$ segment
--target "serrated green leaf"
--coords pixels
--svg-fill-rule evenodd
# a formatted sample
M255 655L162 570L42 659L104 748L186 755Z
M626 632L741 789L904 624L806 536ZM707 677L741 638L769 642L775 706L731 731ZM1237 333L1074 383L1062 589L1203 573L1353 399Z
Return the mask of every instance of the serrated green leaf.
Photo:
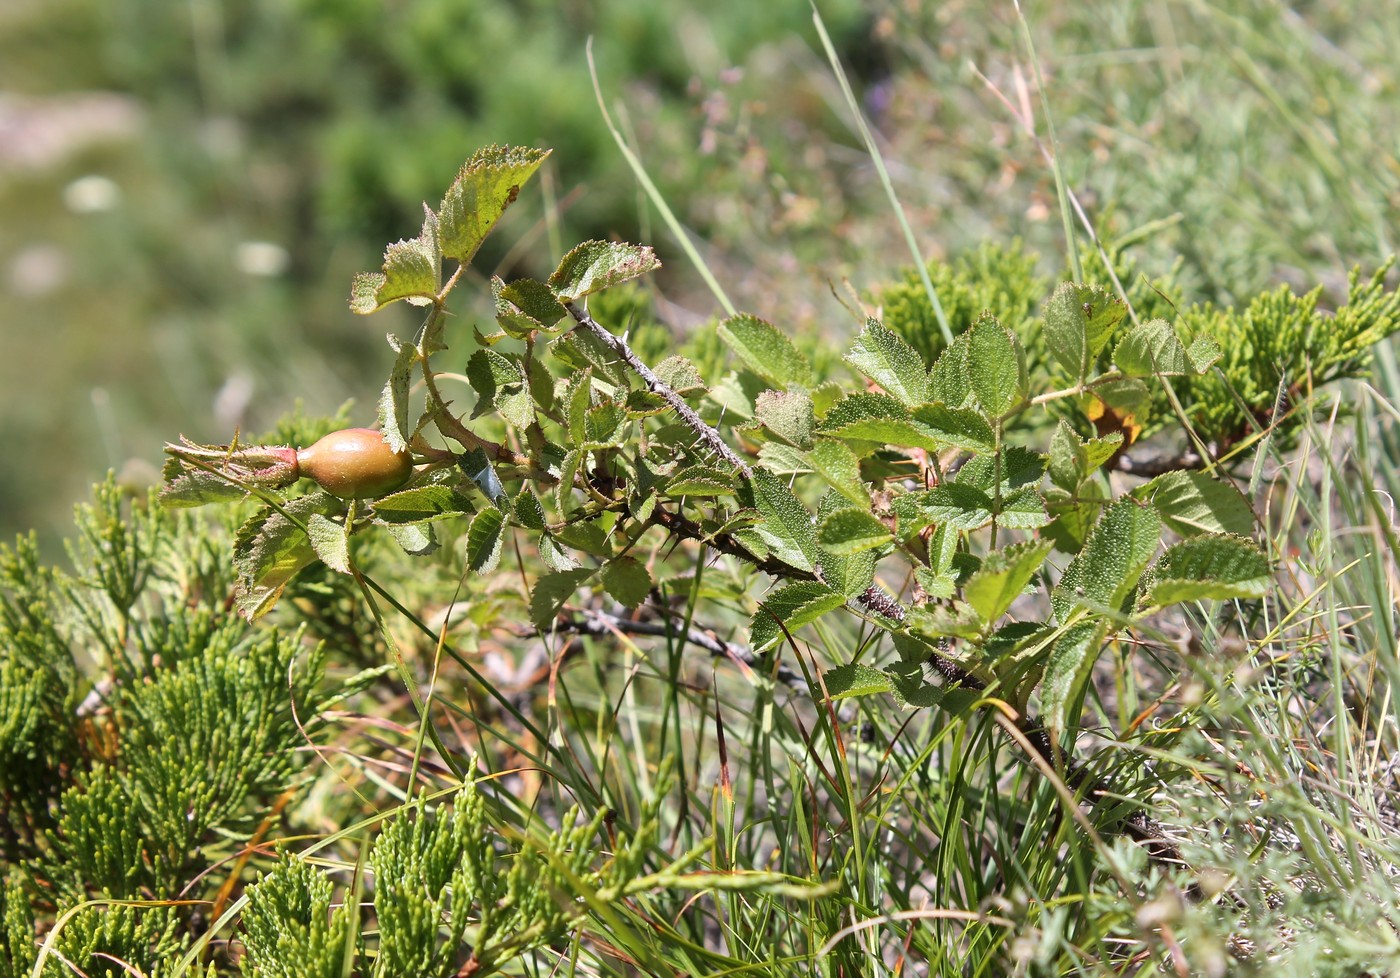
M543 532L538 541L537 548L543 563L555 572L567 572L577 569L579 565L573 554L566 548L549 532Z
M499 560L505 534L505 519L500 510L493 508L483 510L474 517L468 530L466 541L466 559L468 569L483 575L491 573L495 568Z
M990 493L996 489L998 474L1001 480L999 492L1008 494L1018 489L1038 486L1044 473L1044 457L1020 446L1005 446L998 455L983 455L968 460L959 470L955 477L957 483L969 485Z
M587 412L593 403L592 384L592 368L588 367L573 377L568 386L565 400L567 408L566 418L569 437L575 445L581 445L586 439L586 424Z
M602 583L607 593L614 599L628 608L637 607L647 599L653 584L650 573L644 563L629 555L623 555L609 560L602 568Z
M813 582L797 582L774 591L764 599L751 621L751 645L754 653L761 653L784 640L783 626L790 635L803 625L844 604L844 596L821 583Z
M932 708L942 705L945 697L945 692L941 685L942 677L934 674L924 661L910 661L895 662L887 671L892 686L891 693L904 709Z
M772 324L749 314L740 314L721 322L718 327L718 335L749 369L775 387L784 389L791 386L811 387L813 379L811 368L807 359L793 344L790 339Z
M524 338L535 332L556 335L573 322L564 327L554 328L568 314L546 284L530 279L518 279L508 284L497 276L492 276L491 285L497 322L504 333L519 338Z
M527 373L527 386L538 410L546 414L553 414L557 409L555 393L555 378L541 357L533 356L528 359L526 367Z
M409 556L426 556L436 551L440 547L431 523L390 525L386 527L389 534Z
M520 189L549 154L548 150L503 146L493 146L478 151L464 164L444 198L438 213L437 238L442 256L467 264L472 260L482 242L509 205L517 199Z
M550 631L558 614L580 586L593 575L594 571L588 568L579 568L545 575L538 579L531 593L530 602L530 619L537 629L546 633Z
M893 692L893 686L889 676L882 671L861 663L847 663L825 671L823 675L823 686L831 699L854 697Z
M1083 548L1071 562L1052 593L1052 604L1057 620L1062 624L1066 623L1075 609L1082 606L1093 612L1117 611L1132 593L1155 554L1160 541L1161 523L1153 509L1125 496L1109 506L1091 532Z
M959 551L960 534L955 527L945 525L936 529L928 542L929 569L937 574L953 573L954 563Z
M440 284L440 269L441 259L436 240L437 224L435 215L428 212L420 236L390 244L385 251L381 273L360 273L353 281L350 302L351 311L361 315L368 315L397 300L404 299L415 305L426 305L436 297Z
M814 465L807 452L787 444L776 441L767 441L760 447L758 456L761 466L766 470L776 475L805 474L814 470Z
M540 500L530 488L520 490L512 505L515 516L520 525L528 529L543 530L546 525L546 515Z
M818 547L818 561L823 582L847 598L852 598L869 588L873 581L878 552L871 550L866 550L846 555L836 553L828 549Z
M159 498L163 505L176 508L196 507L212 503L230 502L243 499L247 494L243 488L230 482L224 475L199 468L181 459L180 455L186 450L185 446L169 445L167 451L173 453L164 463L162 474L163 484Z
M993 500L987 493L972 486L954 482L906 494L906 499L911 497L935 524L947 524L959 530L973 530L990 523L993 515Z
M916 582L928 597L940 600L950 598L955 594L957 580L956 576L948 572L936 572L928 568L916 567L914 572Z
M784 484L771 474L761 469L754 469L751 482L756 507L765 519L755 528L773 554L782 560L802 570L812 571L814 567L816 541L812 515Z
M1056 290L1046 306L1044 336L1048 351L1076 382L1082 382L1087 375L1090 364L1108 342L1126 312L1124 304L1100 286L1063 283Z
M397 353L390 376L383 389L378 403L378 421L386 442L395 453L407 450L409 440L413 432L413 426L409 418L409 395L413 368L418 359L418 350L412 345L402 343L391 335L388 340Z
M1248 599L1266 597L1272 586L1272 572L1266 555L1249 539L1238 535L1210 533L1194 537L1169 547L1155 565L1149 578L1147 605L1160 607L1186 601Z
M927 398L927 368L919 354L901 338L873 319L869 319L844 359L895 398L909 406L921 403Z
M566 317L567 313L547 284L528 278L521 278L504 285L500 291L500 297L511 303L522 313L528 316L544 330L549 330Z
M559 467L559 479L554 488L555 505L560 515L567 518L576 507L575 494L575 481L584 460L585 453L577 449L572 449L566 453Z
M1163 319L1155 319L1132 327L1116 345L1113 357L1115 365L1125 376L1181 375L1191 369L1186 350L1172 325Z
M1028 541L985 555L981 567L968 580L964 587L963 596L987 624L993 623L1005 613L1044 564L1052 546L1049 541Z
M1133 490L1133 497L1151 504L1168 527L1178 534L1188 537L1203 533L1227 533L1247 535L1254 530L1255 517L1247 499L1235 486L1201 471L1172 471L1157 477Z
M426 484L403 490L375 500L371 505L376 519L387 525L410 525L470 514L476 510L468 498L448 486L440 484Z
M603 557L610 556L612 551L607 532L597 517L560 525L554 532L554 536L561 542L571 547L593 555Z
M767 390L761 393L755 403L755 419L777 437L793 445L804 448L810 446L815 419L812 399L805 391L799 390L788 392Z
M579 447L590 450L619 446L626 438L630 425L628 413L624 404L611 398L603 398L586 409L583 418L583 438Z
M630 386L626 367L613 350L592 331L572 330L552 341L549 348L551 355L560 360L572 369L578 371L591 368L595 377L620 390L627 390Z
M664 492L671 497L691 496L702 497L710 497L735 494L736 488L733 479L728 471L698 463L676 472L666 483Z
M1093 394L1105 404L1121 413L1131 414L1138 410L1150 398L1150 391L1142 380L1135 378L1123 378L1096 384L1093 389Z
M731 371L709 390L709 398L724 410L724 417L736 424L754 420L754 401L763 390L768 389L762 379L748 371L737 372Z
M498 329L492 332L484 332L480 325L473 324L473 338L479 347L486 348L494 347L512 334L502 329Z
M920 404L911 412L896 400L886 395L860 392L848 395L831 407L818 430L825 435L887 446L920 448L930 451L938 451L950 446L976 452L991 451L994 444L992 428L979 413L970 409L953 409L941 404Z
M343 574L350 574L350 564L348 542L344 526L331 520L320 513L312 513L307 520L307 534L317 557L331 569Z
M599 291L651 272L661 266L651 248L638 245L591 240L578 245L565 255L547 283L560 302L573 302Z
M673 355L665 358L656 365L654 372L659 380L683 397L701 393L707 389L694 364L683 356Z
M1048 467L1052 483L1072 494L1090 475L1107 462L1122 444L1123 436L1117 431L1102 438L1082 439L1062 418L1051 440Z
M980 635L983 623L973 608L965 602L955 601L951 606L941 605L931 605L910 610L907 621L910 632L928 639L958 638L975 641Z
M1063 490L1053 489L1047 494L1047 510L1053 521L1043 529L1044 536L1053 539L1058 550L1073 555L1081 550L1095 522L1107 500L1106 490L1099 482L1091 480L1084 483L1073 495Z
M1077 716L1071 716L1079 704L1104 641L1106 626L1094 621L1084 621L1071 626L1054 642L1047 658L1041 686L1041 719L1053 732L1063 731Z
M847 395L830 408L820 427L822 433L830 436L871 442L880 445L922 448L932 451L938 450L940 444L929 429L914 422L909 412L899 401L887 395L862 392Z
M823 440L815 444L807 455L813 470L846 498L860 506L869 506L870 495L861 479L859 461L849 447L838 441Z
M941 403L955 409L964 407L972 399L972 388L968 373L968 336L964 333L955 337L953 343L942 352L930 370L928 382L928 400Z
M968 339L967 375L974 394L988 415L998 418L1025 399L1025 369L1021 352L1014 336L993 317L983 316L976 321L966 334Z
M490 413L497 413L514 428L523 429L535 421L533 400L527 387L525 374L519 362L491 350L478 350L468 359L465 374L478 399L470 418L475 418Z
M1223 356L1220 346L1214 339L1204 336L1198 336L1190 345L1187 350L1187 357L1190 362L1193 372L1197 374L1205 374L1211 366Z
M1032 529L1041 527L1047 524L1050 518L1047 512L1044 499L1034 487L1028 486L1010 492L1003 496L996 510L996 521L999 526L1010 529Z
M731 535L749 551L757 560L763 560L772 555L764 539L751 524L731 531Z
M284 503L281 508L287 515L266 506L244 523L235 535L234 552L234 568L237 576L235 598L237 609L251 622L272 609L286 585L297 573L317 560L317 554L306 534L288 516L305 522L313 513L328 515L341 512L343 507L340 501L326 493L317 491Z
M671 408L665 398L655 392L647 390L632 390L627 393L624 403L625 410L629 419L635 419L656 416L664 413Z
M911 414L914 422L930 433L941 446L951 446L973 452L984 453L994 451L995 439L991 425L981 413L971 408L952 408L940 403L933 403L916 407Z
M845 556L876 548L892 542L892 536L888 528L868 510L849 507L838 509L826 515L819 527L817 537L819 545L837 555Z

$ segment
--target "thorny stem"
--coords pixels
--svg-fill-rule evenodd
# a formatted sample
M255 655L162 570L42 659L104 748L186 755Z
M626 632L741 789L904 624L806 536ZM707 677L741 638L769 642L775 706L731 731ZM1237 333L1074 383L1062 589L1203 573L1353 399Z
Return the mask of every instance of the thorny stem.
M444 435L458 442L469 450L480 448L490 460L522 467L528 467L531 461L525 456L514 452L506 446L482 438L470 431L450 409L437 387L435 376L425 356L421 362L425 385L434 408L433 417L435 423Z
M615 352L632 371L642 378L649 390L661 396L687 426L709 447L747 479L753 474L748 464L734 452L715 429L709 425L671 388L657 377L655 373L640 359L623 338L616 336L592 319L586 311L573 302L565 302L564 307L579 325L589 331Z
M704 543L713 549L748 562L759 570L772 576L795 580L816 580L816 574L793 566L777 558L771 557L759 558L734 537L728 533L707 534L700 525L677 513L671 513L658 506L653 512L651 520L671 532L686 539Z

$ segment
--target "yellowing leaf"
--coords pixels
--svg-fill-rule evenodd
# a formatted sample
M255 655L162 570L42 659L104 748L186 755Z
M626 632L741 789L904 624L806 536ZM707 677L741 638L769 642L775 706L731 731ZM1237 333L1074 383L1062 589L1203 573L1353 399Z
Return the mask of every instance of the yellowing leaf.
M464 164L444 198L438 213L437 238L441 255L465 264L471 261L484 239L509 205L517 199L521 188L549 154L548 150L503 146L492 146L479 151Z

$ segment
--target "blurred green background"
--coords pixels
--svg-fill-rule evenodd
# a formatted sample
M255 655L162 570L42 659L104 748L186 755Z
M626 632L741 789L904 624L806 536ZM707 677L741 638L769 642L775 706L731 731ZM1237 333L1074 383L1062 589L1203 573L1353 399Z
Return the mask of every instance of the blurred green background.
M514 142L554 147L555 155L475 263L481 275L540 273L580 238L615 236L655 243L667 266L657 278L656 313L677 331L705 322L716 310L638 190L598 112L585 63L585 40L592 35L603 89L620 125L737 303L791 329L840 333L851 321L833 293L869 292L911 260L817 38L807 0L579 0L3 0L0 24L0 539L34 526L52 546L89 483L109 466L152 479L162 442L180 433L211 442L262 429L297 404L321 414L354 397L353 420L367 424L391 359L382 333L413 328L404 317L353 318L344 304L353 273L377 267L385 243L417 232L420 201L435 203L461 161L483 144ZM1046 87L1043 103L1012 4L954 0L821 0L820 9L889 161L891 175L926 257L944 257L988 240L1024 239L1058 277L1065 246L1052 174L1031 131L1046 138L1045 104L1054 112L1064 172L1101 234L1133 244L1142 273L1178 272L1182 301L1233 300L1276 281L1338 289L1350 264L1374 265L1393 249L1400 224L1400 2L1185 0L1025 4Z
M707 164L698 148L710 87L739 80L749 62L782 59L793 40L805 52L814 35L806 0L773 3L495 2L452 0L5 0L0 7L0 397L6 463L0 467L0 539L31 526L49 533L67 523L69 506L108 465L139 478L175 434L226 442L236 427L258 432L300 400L308 412L326 412L355 397L354 418L367 424L391 359L382 333L412 326L389 315L370 321L350 316L345 301L355 271L377 268L384 244L417 232L423 200L435 204L463 160L482 145L510 142L554 147L549 171L477 261L478 268L513 273L548 271L554 252L588 236L638 237L637 191L598 112L585 61L585 40L592 35L604 91L632 108L624 120L646 154L686 161L659 174L682 208L696 168ZM869 18L853 0L825 5L831 28L857 64L868 62Z

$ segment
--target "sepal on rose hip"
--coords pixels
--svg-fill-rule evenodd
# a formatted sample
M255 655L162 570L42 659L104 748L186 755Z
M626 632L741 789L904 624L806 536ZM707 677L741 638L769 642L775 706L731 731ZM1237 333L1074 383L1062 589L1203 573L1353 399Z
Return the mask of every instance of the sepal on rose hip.
M241 500L250 489L281 489L295 483L301 474L296 449L284 446L201 445L182 437L179 444L167 444L165 450L168 456L163 472L164 484L159 497L166 506L193 507L215 502Z

